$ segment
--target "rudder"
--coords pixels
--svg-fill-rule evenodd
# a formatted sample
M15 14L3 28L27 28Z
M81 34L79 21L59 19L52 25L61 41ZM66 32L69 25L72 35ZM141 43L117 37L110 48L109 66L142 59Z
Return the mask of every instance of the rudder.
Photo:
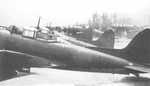
M124 51L126 56L131 58L133 61L145 63L149 63L150 61L150 29L146 29L144 30L135 36L131 42L129 43L127 47L122 50Z

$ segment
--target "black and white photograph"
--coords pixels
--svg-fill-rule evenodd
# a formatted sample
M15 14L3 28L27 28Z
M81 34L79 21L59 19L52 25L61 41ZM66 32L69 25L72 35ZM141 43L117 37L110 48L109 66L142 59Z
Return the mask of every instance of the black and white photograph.
M150 0L0 0L0 86L150 86Z

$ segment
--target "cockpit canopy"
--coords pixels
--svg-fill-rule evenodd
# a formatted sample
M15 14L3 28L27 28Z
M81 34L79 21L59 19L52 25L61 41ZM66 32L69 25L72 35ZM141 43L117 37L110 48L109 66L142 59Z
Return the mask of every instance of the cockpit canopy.
M49 31L44 29L43 31L43 29L39 31L35 30L30 30L32 29L28 30L30 29L24 29L22 36L25 37L34 39L38 40L47 41L56 40L56 38L54 34L52 33L54 32Z

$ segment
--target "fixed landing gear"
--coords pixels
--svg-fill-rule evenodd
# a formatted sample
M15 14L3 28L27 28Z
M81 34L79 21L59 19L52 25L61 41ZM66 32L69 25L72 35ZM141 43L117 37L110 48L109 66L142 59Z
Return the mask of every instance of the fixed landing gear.
M29 73L30 73L30 67L25 67L17 70L20 72Z
M134 73L132 74L136 76L136 78L138 78L140 77L139 73Z

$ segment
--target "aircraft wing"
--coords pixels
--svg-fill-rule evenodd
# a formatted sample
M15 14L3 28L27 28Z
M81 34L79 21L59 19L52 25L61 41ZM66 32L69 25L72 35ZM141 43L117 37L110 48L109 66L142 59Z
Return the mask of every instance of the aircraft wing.
M47 69L50 63L48 59L47 61L47 59L35 56L29 55L28 54L14 51L6 50L0 50L0 81L7 79L14 78L12 77L17 77L17 75L15 71L17 71L27 73L26 75L28 75L29 72L26 72L29 70L26 68L34 67L38 67L42 68L45 67L43 68L47 67Z
M8 50L0 50L0 54L4 54L6 56L5 61L6 59L8 63L15 66L20 65L22 65L25 66L23 65L27 66L25 65L32 67L45 67L49 65L50 63L48 59L47 61L47 59L35 56L34 56L27 54L19 52L12 51Z

